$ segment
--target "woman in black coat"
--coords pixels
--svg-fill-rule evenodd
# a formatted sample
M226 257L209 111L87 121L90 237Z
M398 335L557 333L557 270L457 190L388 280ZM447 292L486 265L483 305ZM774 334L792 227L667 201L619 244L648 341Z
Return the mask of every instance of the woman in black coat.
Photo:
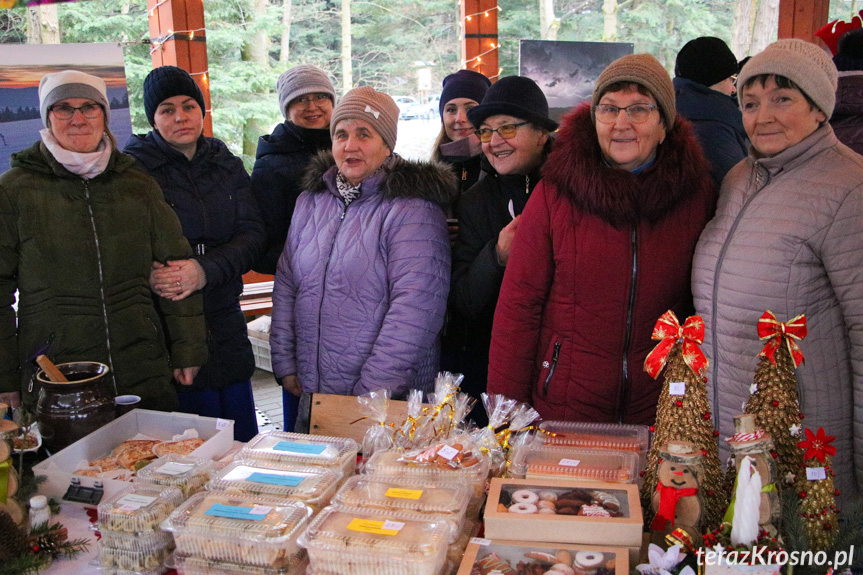
M192 381L179 381L180 411L235 420L234 436L238 441L248 441L258 432L250 379L256 366L239 300L243 287L242 278L263 251L265 234L257 205L250 189L250 181L241 161L219 139L203 137L204 99L196 83L186 71L170 65L154 69L145 79L144 94L146 116L155 129L147 134L133 136L125 148L159 184L167 201L174 210L195 253L191 259L152 265L151 285L156 295L176 301L198 291L202 291L208 333L209 359Z

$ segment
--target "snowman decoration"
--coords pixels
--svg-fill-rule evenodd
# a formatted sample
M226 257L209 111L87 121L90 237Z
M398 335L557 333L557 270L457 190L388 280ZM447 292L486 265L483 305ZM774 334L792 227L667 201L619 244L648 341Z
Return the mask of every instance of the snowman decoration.
M699 486L699 480L703 473L702 454L693 443L686 441L670 441L664 446L659 448L660 463L657 472L657 487L652 497L652 508L655 514L650 526L650 531L668 533L677 527L691 533L700 533L700 525L703 508Z

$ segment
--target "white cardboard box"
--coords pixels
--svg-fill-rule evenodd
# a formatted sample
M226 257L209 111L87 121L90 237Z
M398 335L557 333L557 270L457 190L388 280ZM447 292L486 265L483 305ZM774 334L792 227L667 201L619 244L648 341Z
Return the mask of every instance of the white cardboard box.
M39 485L39 493L62 500L70 485L74 472L82 460L89 461L106 456L120 443L141 433L159 440L169 440L189 429L194 429L205 443L189 455L209 459L217 459L229 451L233 443L233 421L176 412L171 413L140 409L136 409L113 421L34 466L34 475L45 476L46 480ZM104 489L103 500L129 485L127 481L74 475L82 487L93 487L96 482L101 482Z

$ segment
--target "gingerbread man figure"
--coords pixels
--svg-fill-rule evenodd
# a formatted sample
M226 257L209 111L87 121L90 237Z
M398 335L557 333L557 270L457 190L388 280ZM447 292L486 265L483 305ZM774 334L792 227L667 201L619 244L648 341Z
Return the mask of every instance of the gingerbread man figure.
M651 531L657 531L667 533L676 528L681 528L690 533L700 533L700 524L702 513L701 495L699 489L699 479L702 473L702 453L689 441L669 441L660 451L661 462L657 471L658 483L652 498L652 509L656 513L650 527Z

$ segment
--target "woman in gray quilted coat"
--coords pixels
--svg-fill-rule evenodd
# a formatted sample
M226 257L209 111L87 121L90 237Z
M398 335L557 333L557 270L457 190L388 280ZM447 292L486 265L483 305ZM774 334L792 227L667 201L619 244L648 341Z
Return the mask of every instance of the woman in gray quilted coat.
M393 397L403 397L412 387L430 391L438 368L439 356L438 335L443 323L450 277L450 250L444 210L456 189L455 175L444 165L406 161L394 154L398 109L392 98L367 86L348 91L333 111L330 127L333 140L332 154L320 154L311 163L290 226L287 241L275 275L271 341L274 374L288 392L301 396L296 430L306 430L310 393L357 395L379 388L389 389Z
M714 416L722 438L734 435L733 418L747 401L763 342L758 340L757 319L769 309L782 323L804 313L809 334L800 344L806 361L796 371L803 426L835 436L834 480L844 499L858 496L863 486L863 248L863 158L838 141L827 121L834 110L837 70L827 54L817 46L795 38L775 42L747 63L737 79L744 126L752 144L749 156L734 167L724 179L715 218L706 227L697 246L693 268L693 290L697 312L704 318L707 330L703 348L711 362L708 377Z

